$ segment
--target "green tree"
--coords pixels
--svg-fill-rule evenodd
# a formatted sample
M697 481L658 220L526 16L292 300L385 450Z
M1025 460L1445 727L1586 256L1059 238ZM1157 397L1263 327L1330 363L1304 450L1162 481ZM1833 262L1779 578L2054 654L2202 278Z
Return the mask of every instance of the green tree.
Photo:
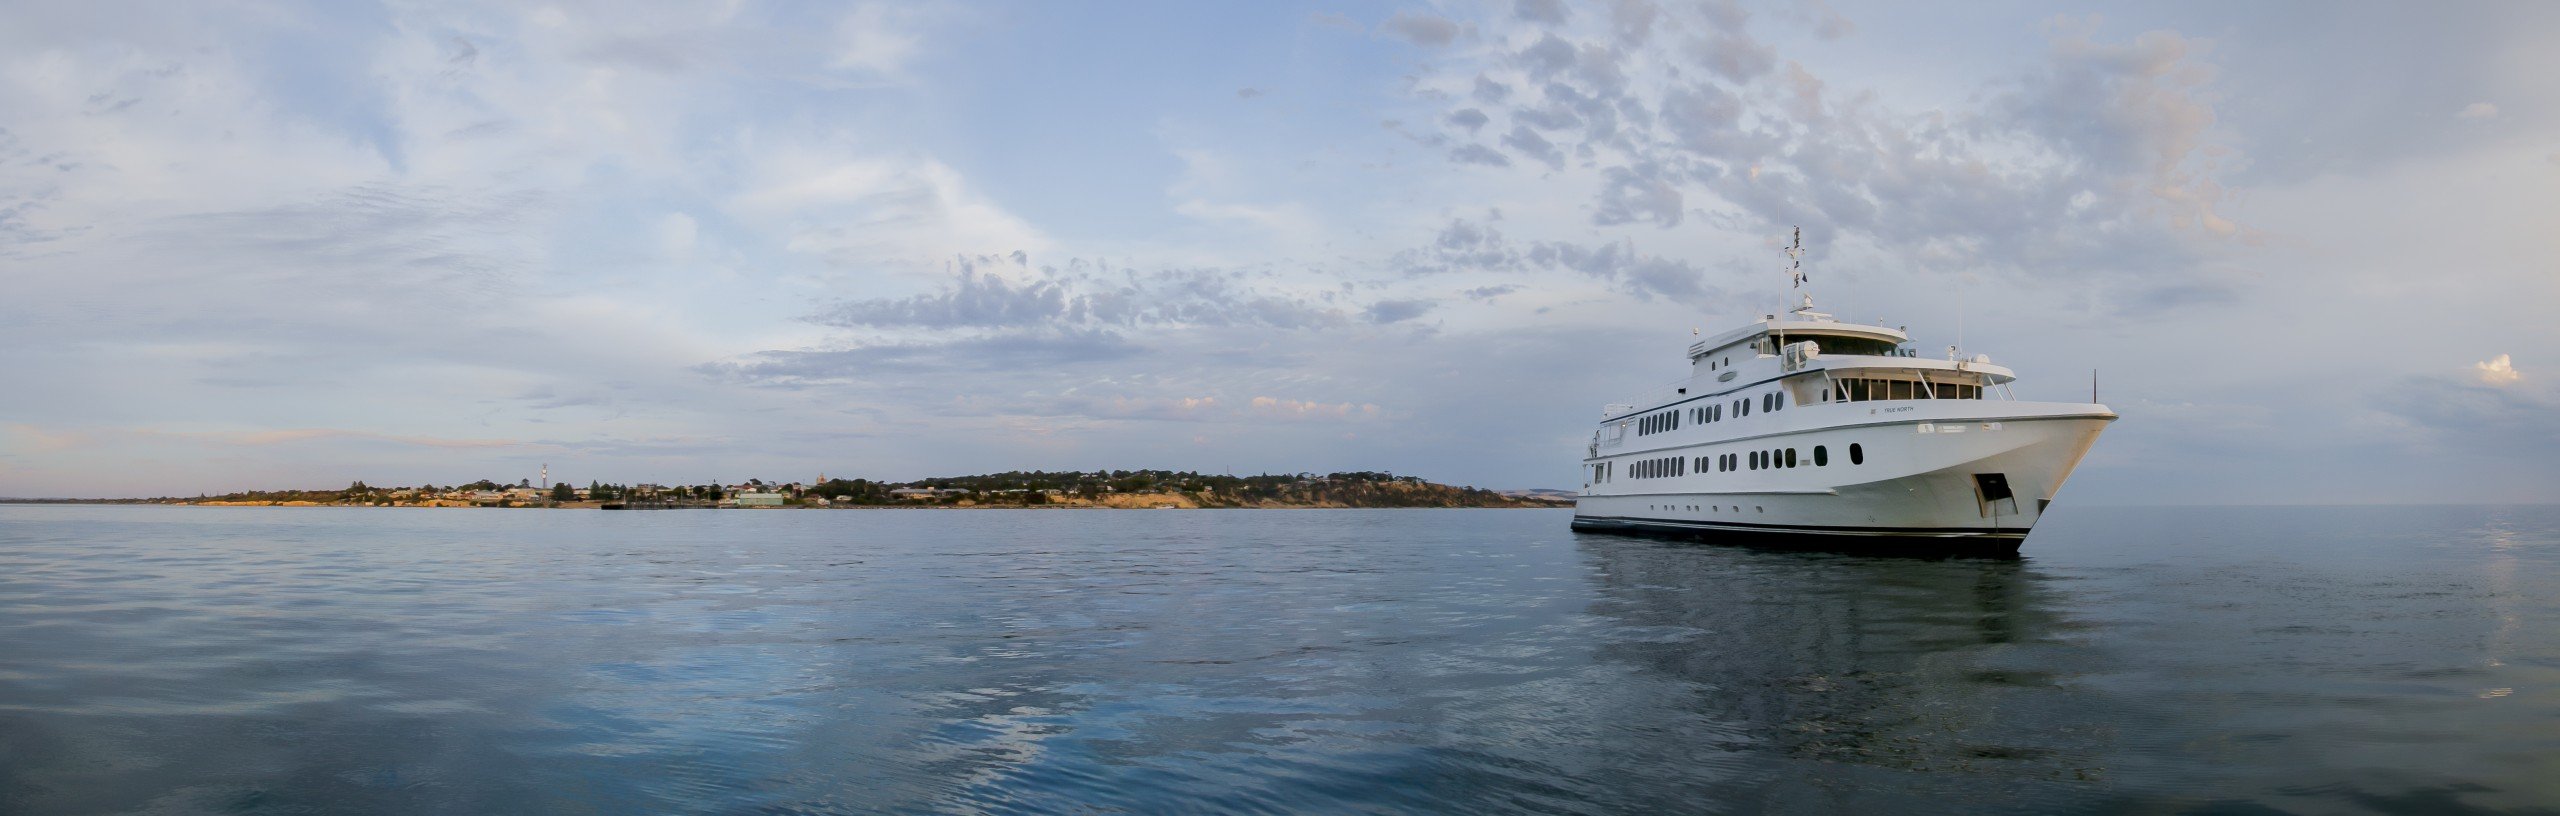
M551 497L554 501L563 502L573 502L577 500L576 490L569 482L559 482L552 487Z

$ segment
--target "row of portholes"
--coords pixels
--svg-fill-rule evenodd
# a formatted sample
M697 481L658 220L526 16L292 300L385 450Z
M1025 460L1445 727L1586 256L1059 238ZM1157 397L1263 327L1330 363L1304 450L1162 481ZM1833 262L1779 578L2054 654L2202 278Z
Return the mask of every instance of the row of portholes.
M1729 472L1737 470L1754 470L1798 467L1801 461L1795 448L1786 448L1721 454L1694 458L1695 467L1701 472ZM1820 467L1829 465L1827 446L1815 445L1809 458L1811 465ZM1848 449L1849 462L1853 465L1862 465L1864 459L1862 445L1853 442Z
M1648 509L1655 510L1680 511L1682 507L1675 505L1669 506L1649 505ZM1706 512L1724 512L1725 508L1721 505L1711 505ZM1702 512L1700 506L1690 505L1684 509L1691 512ZM1752 506L1752 512L1765 512L1765 508L1761 506ZM1731 510L1738 512L1742 511L1742 506L1734 505Z
M1808 460L1812 466L1820 467L1829 465L1827 446L1817 445L1806 459L1799 459L1794 448L1730 453L1686 459L1681 457L1630 461L1630 475L1636 478L1661 478L1687 475L1693 465L1697 472L1724 472L1795 467ZM1615 461L1593 465L1593 483L1609 481L1613 473ZM1848 448L1849 465L1862 465L1864 461L1862 444L1852 443Z
M1685 412L1686 420L1695 425L1720 421L1728 416L1739 417L1751 415L1756 404L1759 411L1767 412L1784 408L1785 399L1782 392L1772 391L1760 395L1756 398L1739 398L1722 405L1693 406ZM1676 420L1671 427L1679 427Z
M1680 414L1676 412L1665 412L1640 418L1637 423L1639 436L1676 430L1679 426Z
M1631 475L1637 478L1660 478L1686 475L1687 460L1681 456L1657 459L1639 460L1632 463L1630 469Z

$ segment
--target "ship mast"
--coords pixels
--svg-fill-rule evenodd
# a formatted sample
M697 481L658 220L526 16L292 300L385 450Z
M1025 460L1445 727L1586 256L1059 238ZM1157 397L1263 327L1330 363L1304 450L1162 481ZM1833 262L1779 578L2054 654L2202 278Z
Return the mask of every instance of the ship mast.
M1802 242L1801 228L1797 227L1794 231L1793 243L1785 250L1790 262L1789 269L1791 280L1791 289L1802 289L1809 281L1809 276L1802 271L1800 259L1805 252ZM1799 306L1795 311L1799 313L1808 312L1814 307L1809 292L1805 292Z
M1801 257L1804 252L1801 226L1793 228L1793 243L1783 251L1789 260L1788 272L1791 282L1791 289L1800 289L1808 280L1801 268ZM1809 311L1813 305L1808 292L1801 306L1795 312ZM1782 322L1778 334L1778 347L1782 353L1786 344Z

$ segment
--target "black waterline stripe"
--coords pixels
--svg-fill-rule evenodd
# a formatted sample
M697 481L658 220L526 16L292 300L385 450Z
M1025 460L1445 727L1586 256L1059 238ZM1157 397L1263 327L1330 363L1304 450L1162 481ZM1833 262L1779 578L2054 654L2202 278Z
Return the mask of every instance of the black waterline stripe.
M1957 528L1879 527L1768 524L1744 522L1725 522L1614 516L1577 516L1573 522L1578 525L1587 521L1610 522L1635 526L1658 526L1691 529L1724 529L1821 533L1885 535L2026 535L2028 528Z

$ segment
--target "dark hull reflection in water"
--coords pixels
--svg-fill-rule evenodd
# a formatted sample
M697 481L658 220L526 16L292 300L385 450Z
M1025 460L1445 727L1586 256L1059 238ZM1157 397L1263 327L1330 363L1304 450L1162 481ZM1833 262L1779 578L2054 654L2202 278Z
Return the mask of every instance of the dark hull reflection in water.
M618 513L0 506L0 813L1629 813L2552 812L2560 789L2560 512L2550 508L2076 509L2045 518L2024 558L1922 560L1774 551L1567 532L1564 511Z
M1596 564L1599 598L1590 608L1613 623L1594 655L1633 668L1648 682L1627 686L1665 694L1629 700L1617 722L1630 727L1622 747L1629 756L1677 757L1736 767L1717 798L1739 805L1812 809L1905 805L1920 793L1941 805L2016 803L2021 784L2049 787L2042 795L2070 800L2095 793L2109 744L2101 730L2077 725L2059 679L2041 667L2059 661L2085 666L2099 658L2076 639L2046 579L2015 558L1911 559L1668 543L1652 538L1582 535L1579 544Z

